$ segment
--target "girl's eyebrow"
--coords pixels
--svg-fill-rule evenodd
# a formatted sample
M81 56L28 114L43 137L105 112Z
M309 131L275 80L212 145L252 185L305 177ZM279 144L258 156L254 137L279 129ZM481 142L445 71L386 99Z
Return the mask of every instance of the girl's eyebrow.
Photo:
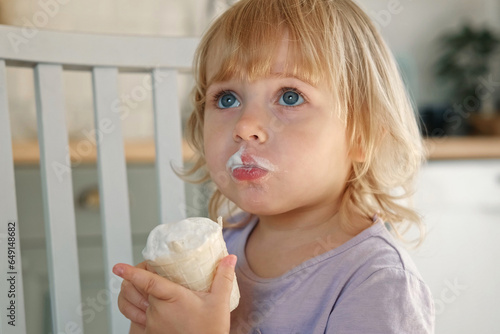
M281 72L273 72L263 77L264 78L288 79L292 79L297 80L312 87L316 87L317 85L306 78L302 76L298 76L291 73ZM217 86L221 85L223 86L226 84L231 83L234 79L235 78L231 78L227 80L215 81L210 81L207 87L207 91L213 86ZM256 78L252 80L251 81L260 79L261 78Z
M303 76L298 76L291 73L283 72L273 72L267 77L276 78L291 79L295 79L303 82L309 85L314 86L314 83L307 79Z
M207 92L214 89L219 89L220 86L224 86L230 83L231 81L232 80L228 80L224 81L213 81L209 83L206 90Z

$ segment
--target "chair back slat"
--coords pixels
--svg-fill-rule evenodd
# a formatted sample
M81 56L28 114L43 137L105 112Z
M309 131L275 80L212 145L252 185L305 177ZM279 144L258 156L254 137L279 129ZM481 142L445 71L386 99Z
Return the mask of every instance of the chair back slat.
M182 142L180 109L177 86L177 80L178 72L173 69L157 69L153 70L152 76L153 86L153 100L155 123L156 170L158 181L158 193L160 223L166 223L176 221L185 218L186 213L185 202L185 192L183 182L174 172L171 168L182 167Z
M78 69L90 69L96 66L117 66L120 70L141 71L145 68L166 67L181 68L187 70L191 68L192 56L199 40L193 37L178 38L174 37L136 36L92 34L43 30L37 28L35 36L26 36L25 28L4 25L0 25L0 36L6 36L0 39L0 57L20 66L31 66L40 62L62 64L65 68Z
M68 134L66 128L63 91L62 66L50 64L38 64L35 68L35 86L37 113L38 134L40 150L40 168L42 180L42 191L44 206L45 229L47 248L48 267L51 302L53 333L66 332L69 328L79 328L83 330L82 318L79 311L81 304L81 293L77 249L74 205L73 200L72 177L69 158Z
M0 321L0 332L16 334L26 333L22 270L20 247L19 224L17 213L17 206L12 151L12 147L6 83L6 68L5 61L0 58L0 255L0 272L4 275L0 280L0 307L2 314Z
M117 301L121 280L112 274L112 266L118 262L133 263L130 208L121 121L121 102L118 96L118 73L151 73L155 124L156 173L158 185L159 224L183 219L186 215L184 183L172 172L172 167L183 167L180 107L177 85L178 73L189 71L199 39L188 37L124 36L61 32L38 29L36 35L25 36L25 28L0 25L0 46L0 270L5 274L8 264L4 249L9 221L17 221L13 157L6 87L5 68L13 67L34 68L41 173L51 310L53 333L83 332L84 313L80 280L72 175L63 97L63 71L80 71L92 73L98 175L106 291L110 301L107 312L109 323L107 333L128 333L130 323L118 310ZM14 331L6 324L4 316L0 317L0 333L23 333L33 317L24 313L24 301L20 257L17 257L16 306L16 327ZM3 277L0 281L0 307L5 311L10 301L4 294L7 289L7 282ZM16 255L20 255L19 235L16 229ZM88 267L83 263L82 270L86 277ZM15 99L17 92L10 92Z
M98 170L104 254L104 265L106 284L111 297L108 321L110 328L109 333L117 334L128 332L129 322L119 311L117 304L117 298L119 290L118 278L112 274L112 268L117 262L133 263L128 190L124 144L122 135L120 114L113 107L118 100L118 70L114 67L94 67L93 72L94 114L98 160Z

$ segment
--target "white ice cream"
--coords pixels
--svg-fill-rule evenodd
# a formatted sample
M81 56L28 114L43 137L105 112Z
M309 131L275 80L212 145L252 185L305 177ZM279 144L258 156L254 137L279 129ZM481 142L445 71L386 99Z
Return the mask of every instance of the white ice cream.
M154 228L150 233L147 240L147 244L142 253L144 259L154 261L159 258L166 257L174 257L178 254L184 254L199 247L222 232L222 219L220 216L217 223L208 218L200 217L192 217L177 222L161 224Z
M244 150L244 148L243 146L229 158L226 164L226 168L232 172L232 170L243 165L243 163L241 157L242 154Z
M194 291L209 291L216 273L217 266L222 258L228 254L222 231L222 217L218 217L218 223L206 218L195 217L171 223L162 224L154 228L149 234L146 247L143 251L143 256L155 272L171 281ZM240 295L237 280L235 275L229 304L230 312L238 306Z
M245 149L243 146L229 158L226 164L226 168L231 172L235 169L240 167L244 167L242 159L242 155ZM248 155L255 161L257 167L259 167L271 172L277 171L277 167L268 160L264 158L252 155Z

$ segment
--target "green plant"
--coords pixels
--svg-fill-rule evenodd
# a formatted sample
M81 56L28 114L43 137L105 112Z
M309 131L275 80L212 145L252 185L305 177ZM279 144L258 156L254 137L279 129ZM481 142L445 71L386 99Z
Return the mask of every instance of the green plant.
M468 25L464 25L458 32L450 33L444 35L439 39L442 47L442 53L438 59L435 68L436 75L445 82L450 90L450 100L454 103L462 103L467 96L476 96L477 87L481 84L480 79L490 73L490 69L492 60L500 43L499 39L494 32L487 28L475 29ZM480 105L476 107L479 109Z

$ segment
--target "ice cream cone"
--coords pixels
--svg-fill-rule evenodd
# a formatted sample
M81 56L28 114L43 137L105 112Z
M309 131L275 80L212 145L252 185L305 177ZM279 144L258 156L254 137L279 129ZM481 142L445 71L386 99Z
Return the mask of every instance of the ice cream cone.
M222 217L218 218L218 224L207 218L194 217L186 219L176 223L159 225L149 235L146 247L143 251L143 256L151 267L160 275L170 280L194 291L209 291L213 281L218 263L228 254L222 234ZM235 275L233 282L233 287L230 300L230 311L236 308L239 302L240 295Z

